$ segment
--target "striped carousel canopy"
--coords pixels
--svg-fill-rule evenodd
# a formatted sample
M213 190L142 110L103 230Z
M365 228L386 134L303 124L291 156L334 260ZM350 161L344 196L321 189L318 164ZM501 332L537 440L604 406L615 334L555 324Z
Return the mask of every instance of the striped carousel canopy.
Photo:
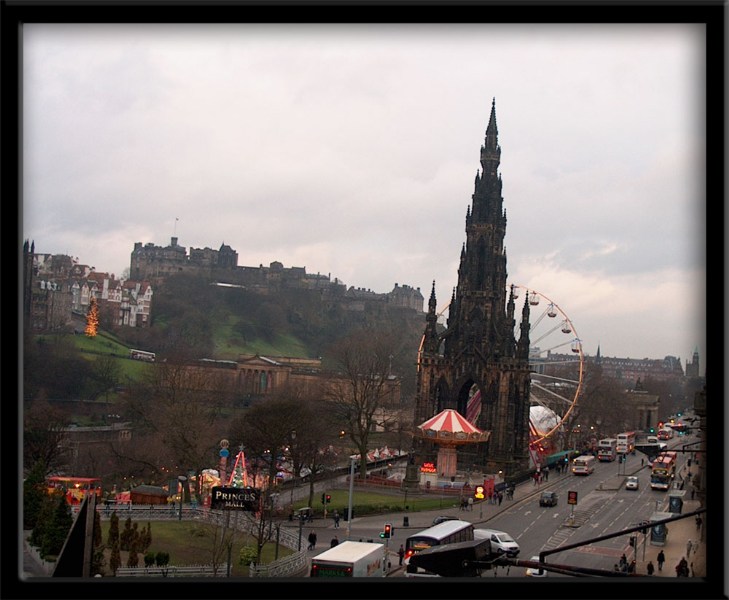
M417 428L423 437L434 440L449 441L456 443L471 442L480 442L488 440L490 433L481 430L473 425L463 416L454 409L446 409L421 424Z

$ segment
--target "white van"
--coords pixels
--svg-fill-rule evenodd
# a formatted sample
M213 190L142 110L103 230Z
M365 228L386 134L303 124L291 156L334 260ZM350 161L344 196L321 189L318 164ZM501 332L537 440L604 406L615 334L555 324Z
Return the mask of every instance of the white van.
M496 551L500 554L505 554L509 557L515 557L520 553L520 548L517 542L506 532L496 530L476 528L474 531L474 539L489 539L492 551Z

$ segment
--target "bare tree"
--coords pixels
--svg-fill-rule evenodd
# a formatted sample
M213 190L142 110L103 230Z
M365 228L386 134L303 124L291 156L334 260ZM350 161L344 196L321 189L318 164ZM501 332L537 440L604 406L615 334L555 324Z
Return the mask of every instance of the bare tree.
M247 459L263 465L263 471L257 479L262 491L260 509L256 520L257 562L260 562L261 552L271 533L271 522L276 478L280 464L279 458L292 439L292 433L303 430L305 423L301 418L305 413L303 404L290 388L281 390L271 397L253 406L231 424L231 440L237 440L245 449Z
M590 432L590 427L597 427L596 435L610 435L623 431L628 427L630 418L629 406L623 386L616 380L605 376L599 366L591 366L587 374L580 397L568 420L567 427L570 432L579 424L581 430Z
M121 377L121 369L119 365L118 359L108 355L102 355L95 360L92 367L92 375L95 389L97 394L104 394L107 405L109 400L109 392L118 384Z
M66 415L59 409L53 407L41 397L26 406L24 411L23 440L23 468L27 472L37 463L43 464L47 475L68 465L68 457L64 449L64 443L66 435L64 430L68 423Z
M212 525L213 529L213 540L210 548L211 558L211 564L213 568L213 572L217 575L219 569L223 564L227 564L231 557L231 552L233 544L242 536L235 528L230 527L230 510L226 510L225 518L225 523L222 525L216 522Z
M114 448L117 458L142 474L147 473L156 478L169 477L170 470L199 472L210 465L215 459L215 450L222 434L223 424L219 414L216 396L217 390L214 379L206 371L182 362L168 360L156 363L149 373L148 379L141 384L130 388L125 399L125 411L134 423L134 443L115 443Z
M391 358L395 340L391 334L369 329L362 329L339 341L333 349L332 354L338 367L338 377L332 379L326 390L325 396L333 421L343 423L345 432L359 452L360 458L360 477L366 478L366 458L370 437L376 425L384 425L382 409L386 404L390 396L392 384L390 373Z

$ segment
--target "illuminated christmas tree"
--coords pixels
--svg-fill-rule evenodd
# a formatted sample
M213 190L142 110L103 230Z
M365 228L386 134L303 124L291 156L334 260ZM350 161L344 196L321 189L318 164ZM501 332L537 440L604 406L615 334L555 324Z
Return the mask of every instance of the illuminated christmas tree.
M247 487L248 485L245 461L245 455L241 445L239 452L236 457L235 463L228 481L227 485L231 487Z
M91 296L89 307L87 312L85 334L89 337L95 337L97 334L99 320L98 315L98 306L95 298Z

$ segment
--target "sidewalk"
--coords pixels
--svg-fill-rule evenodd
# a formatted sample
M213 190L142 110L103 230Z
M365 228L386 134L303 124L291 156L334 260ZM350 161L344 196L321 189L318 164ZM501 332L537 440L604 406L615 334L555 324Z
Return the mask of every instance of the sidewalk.
M706 545L704 537L708 520L706 512L701 514L702 521L701 532L696 527L695 517L690 517L666 524L667 532L665 545L661 546L651 545L649 534L645 554L645 560L642 560L643 554L643 547L639 548L637 553L640 560L636 560L636 573L645 575L647 562L652 561L655 568L653 576L666 577L677 577L675 567L682 558L686 558L689 565L689 577L706 577ZM681 514L690 513L700 508L700 500L690 500L690 484L685 486L688 499L684 499ZM656 557L662 549L666 558L662 571L658 570ZM684 479L687 469L685 465L678 474L677 481L689 481ZM669 492L667 492L663 510L667 510ZM687 554L688 539L692 541L690 554Z

